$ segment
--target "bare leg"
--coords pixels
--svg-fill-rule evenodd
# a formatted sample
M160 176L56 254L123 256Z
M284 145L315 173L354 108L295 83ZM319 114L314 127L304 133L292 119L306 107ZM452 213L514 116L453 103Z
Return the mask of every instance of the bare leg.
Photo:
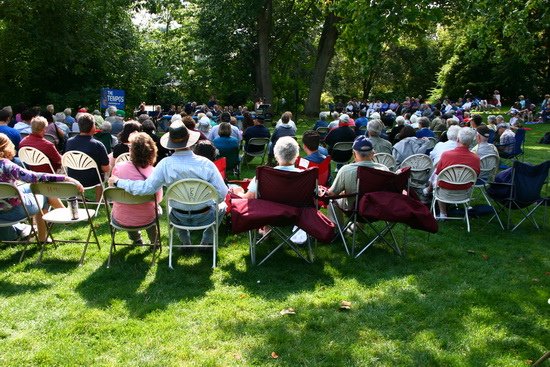
M35 222L37 226L38 231L38 235L39 241L44 242L46 239L46 224L43 219L42 217L42 213L39 211L34 217ZM48 211L44 210L44 214Z
M96 202L99 202L101 198L103 191L103 187L100 185L99 185L95 187L95 196Z
M447 217L447 207L446 203L439 201L438 202L440 213L440 217Z
M55 209L63 208L65 207L59 198L48 198L48 201L49 205Z

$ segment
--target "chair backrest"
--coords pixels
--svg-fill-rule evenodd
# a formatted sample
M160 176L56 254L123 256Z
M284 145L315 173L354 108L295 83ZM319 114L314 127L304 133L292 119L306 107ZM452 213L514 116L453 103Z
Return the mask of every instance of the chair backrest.
M548 177L550 165L550 159L538 165L534 166L528 163L518 161L514 161L512 171L512 196L513 200L522 203L531 203L540 199L540 195L542 188Z
M21 198L20 193L16 186L10 183L0 183L0 200L10 199L12 198L16 198L20 199Z
M52 166L50 161L47 156L36 148L28 147L21 147L18 152L19 157L26 169L30 169L29 165L30 166L35 166L48 165L52 173L56 173Z
M66 199L74 197L82 197L82 193L79 192L78 188L75 184L67 182L42 182L31 184L31 191L36 195L42 195L48 197L55 198Z
M352 153L353 146L353 142L338 142L333 145L331 155L332 159L335 163L344 164L349 162L353 156L353 151ZM336 159L338 156L338 160Z
M44 135L44 139L45 139L54 144L56 144L56 137L54 135L50 134L46 134Z
M408 182L411 171L409 167L403 168L400 173L395 173L387 171L384 171L370 167L359 166L357 170L358 188L358 195L361 196L366 193L379 191L401 193L408 188Z
M130 161L130 155L129 151L118 156L115 161L115 165L122 162Z
M315 167L317 167L319 171L318 184L323 186L327 186L328 180L330 176L331 158L330 156L327 156L322 162L318 163L312 162L304 158L298 157L295 163L296 167L305 169Z
M425 154L414 154L404 159L400 166L402 168L406 167L410 167L411 171L411 186L424 186L428 181L430 177L433 170L433 164L430 158Z
M326 135L328 132L329 131L328 127L319 127L315 130L321 135Z
M126 204L141 204L156 201L156 194L144 195L134 195L128 192L123 189L114 187L110 187L104 190L104 195L106 202L116 202Z
M108 154L111 153L112 149L112 136L110 133L106 132L99 132L95 134L94 135L94 139L95 139L99 141L104 145L106 149Z
M494 154L483 156L480 160L480 171L479 178L485 181L492 181L498 169L499 165L499 161L500 159L498 155Z
M190 205L194 205L209 204L213 202L217 202L219 196L217 191L213 185L205 181L198 179L183 179L174 183L167 189L165 197L169 206L170 206L170 201L176 201L183 204Z
M438 182L445 182L452 185L459 185L474 184L477 179L477 175L475 171L470 167L465 165L453 165L444 169L439 173L437 178Z
M77 170L98 169L96 162L88 155L82 152L72 150L74 151L69 151L62 155L62 165L71 169Z
M295 172L279 170L265 166L261 166L256 168L256 179L258 184L257 193L257 197L266 200L297 207L312 207L316 206L315 194L317 189L318 168L314 167L301 172Z
M227 161L226 157L222 157L214 161L214 163L221 175L224 180L226 179L226 175Z
M392 171L394 171L397 165L397 163L393 155L386 153L375 153L373 159L374 162L382 164Z
M517 155L521 155L523 152L523 147L525 139L526 130L522 128L519 128L515 133L515 139L513 152L510 154Z
M270 140L269 138L252 138L248 140L248 145L265 146L267 146Z
M232 170L239 165L239 147L234 147L232 148L218 148L219 156L222 157L226 158L226 168L224 169L231 170Z

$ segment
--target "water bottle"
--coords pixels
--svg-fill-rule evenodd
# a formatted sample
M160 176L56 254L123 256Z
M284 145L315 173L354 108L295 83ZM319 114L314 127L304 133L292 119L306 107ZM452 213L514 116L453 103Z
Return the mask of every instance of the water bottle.
M68 199L68 200L71 213L71 219L74 220L78 220L79 218L78 205L78 201L76 197L72 197Z

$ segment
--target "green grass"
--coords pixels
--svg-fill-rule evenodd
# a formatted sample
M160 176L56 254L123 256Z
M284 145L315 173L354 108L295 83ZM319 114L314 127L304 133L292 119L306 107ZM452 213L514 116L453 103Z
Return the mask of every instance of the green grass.
M66 245L48 249L42 265L34 265L38 253L32 250L21 264L16 263L22 247L1 245L0 254L0 366L138 365L143 366L249 366L253 365L318 366L526 366L540 357L550 347L550 270L547 229L536 231L531 224L525 223L513 233L502 231L496 223L486 224L486 218L474 219L470 235L465 230L465 224L459 221L442 223L439 233L430 235L409 229L407 253L401 258L379 243L358 259L347 258L340 243L315 246L316 261L308 265L289 252L280 253L260 267L250 266L247 236L222 233L218 268L211 269L211 254L198 252L176 253L175 270L168 269L166 246L157 262L151 266L151 252L145 249L120 249L115 255L110 269L106 269L109 236L104 213L98 220L102 250L90 246L84 266L77 266L82 246ZM527 134L526 161L540 162L550 157L548 148L535 143L550 127L537 125ZM341 300L352 301L351 311L339 311ZM85 229L81 228L61 237L84 236ZM280 310L293 307L297 314L281 316ZM166 223L163 219L163 243L166 244ZM543 220L543 210L537 218Z

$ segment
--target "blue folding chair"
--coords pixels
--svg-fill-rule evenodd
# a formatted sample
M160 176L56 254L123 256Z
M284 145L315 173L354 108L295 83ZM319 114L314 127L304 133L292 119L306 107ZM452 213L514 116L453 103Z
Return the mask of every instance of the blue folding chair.
M539 207L547 205L548 199L541 196L542 189L547 180L550 167L550 160L535 166L519 161L514 161L512 169L511 183L491 183L490 187L487 191L488 195L492 198L499 207L499 209L491 219L490 221L497 216L500 222L499 213L506 211L507 219L507 229L510 229L511 215L512 210L517 210L523 214L523 219L516 225L512 228L512 232L522 223L529 218L538 230L540 228L533 215Z

